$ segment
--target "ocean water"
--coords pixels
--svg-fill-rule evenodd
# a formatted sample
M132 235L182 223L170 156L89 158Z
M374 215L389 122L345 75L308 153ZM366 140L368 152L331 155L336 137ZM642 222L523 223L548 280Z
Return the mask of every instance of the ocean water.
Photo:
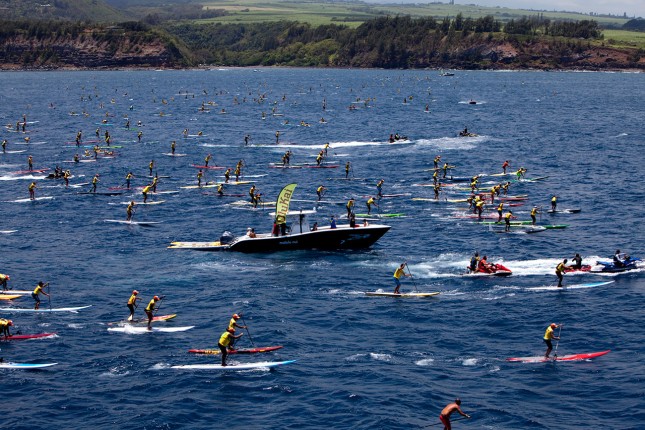
M539 287L555 285L554 266L578 252L588 264L609 258L617 248L636 256L644 256L642 205L645 193L639 181L643 168L644 74L619 73L458 72L449 78L432 71L268 69L223 69L188 71L2 72L1 123L14 125L26 114L29 134L0 130L10 153L0 154L0 272L10 274L13 289L32 289L40 279L50 283L51 301L44 297L43 307L94 306L76 313L41 315L0 312L0 317L11 317L21 333L57 332L53 339L0 343L5 361L59 364L41 371L1 370L2 428L199 429L233 426L244 429L387 429L438 428L440 410L457 396L472 419L455 423L455 429L637 429L645 426L643 272L565 275L565 285L612 280L611 285L557 292ZM381 200L377 213L402 213L406 216L384 220L392 229L370 249L338 252L300 251L269 254L207 253L166 249L172 241L216 241L224 230L242 235L249 226L262 233L271 229L270 205L255 210L236 201L246 200L250 184L226 186L226 193L241 195L219 198L213 189L180 189L196 183L197 165L210 153L212 165L232 167L244 159L243 180L253 181L271 203L284 184L298 183L291 209L318 209L309 221L323 224L345 213L344 202L354 196L360 214L379 179L385 179L383 193L404 195ZM540 215L541 224L568 224L566 229L504 234L467 218L467 206L445 200L464 198L463 184L446 187L439 202L411 200L433 197L430 167L436 154L455 167L454 176L500 173L503 161L528 168L527 178L548 176L543 181L512 183L509 195L528 194L529 202L512 210L519 219L527 219L532 204L548 209L552 194L558 195L559 208L580 208L579 214ZM297 360L294 364L270 370L212 372L173 370L171 365L217 362L218 357L189 355L189 348L214 348L232 313L242 313L249 327L238 346L284 345L275 353L230 357L229 362ZM132 334L107 332L107 324L127 317L126 301L135 287L143 298L137 316L153 295L165 295L159 313L177 313L179 317L158 326L196 326L187 332ZM125 219L125 201L141 199L140 190L118 196L76 194L87 190L93 174L100 174L99 192L124 185L127 171L134 172L133 187L146 185L150 160L161 177L157 191L180 191L150 198L164 203L137 208L134 220L161 222L150 228L107 223L105 219ZM543 333L550 322L564 322L557 354L612 350L592 361L536 364L507 363L505 358L544 354ZM80 164L65 163L84 150L69 144L82 129L84 140L94 140L96 128L111 133L116 156ZM364 297L364 291L392 291L394 269L404 261L413 277L403 279L403 291L439 291L441 295L423 300ZM513 270L511 278L487 278L462 276L475 250ZM35 168L70 168L77 187L66 189L60 180L45 180L46 173L12 174L27 168L27 157L32 154ZM292 150L291 164L310 163L328 141L327 169L273 169L285 151ZM30 181L37 181L36 196L54 198L24 203ZM207 170L203 180L222 180L223 170ZM328 187L322 204L315 204L318 185ZM406 142L386 143L392 132L409 137ZM481 176L486 189L505 178ZM27 295L10 306L29 307L34 303ZM167 157L172 139L183 157ZM456 137L465 126L479 137ZM346 161L352 164L351 180L343 180ZM124 130L127 115L134 131ZM204 101L209 112L198 111Z

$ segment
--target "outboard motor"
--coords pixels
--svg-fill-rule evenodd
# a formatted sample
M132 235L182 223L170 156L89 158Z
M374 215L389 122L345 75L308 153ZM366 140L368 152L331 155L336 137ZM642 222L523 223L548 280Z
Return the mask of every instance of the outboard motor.
M227 231L226 231L224 232L223 232L220 238L220 242L222 245L226 245L231 243L235 238L235 237L231 232Z

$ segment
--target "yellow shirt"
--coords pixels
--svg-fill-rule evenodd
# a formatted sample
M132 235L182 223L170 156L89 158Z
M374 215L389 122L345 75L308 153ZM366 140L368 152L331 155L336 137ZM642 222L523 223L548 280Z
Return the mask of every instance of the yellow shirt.
M399 267L399 268L396 269L393 276L397 279L400 279L401 276L404 275L404 269L403 269Z
M552 327L550 325L546 330L544 336L544 340L550 340L552 339L554 334L553 331L554 331Z
M42 288L39 284L32 293L38 295L41 291L42 293Z
M155 305L156 303L154 299L152 299L149 303L145 309L146 311L150 311L154 310Z
M556 268L556 273L563 273L565 269L565 264L561 262L561 263L558 264Z
M133 294L128 301L128 304L131 305L135 304L136 300L137 300L137 296Z
M228 328L235 328L236 322L237 321L233 318L231 318L228 325Z
M146 194L150 191L151 187L152 186L147 185L149 186L144 187L142 191L143 194Z
M221 335L221 336L218 343L224 346L229 346L230 343L232 339L232 334L227 331Z

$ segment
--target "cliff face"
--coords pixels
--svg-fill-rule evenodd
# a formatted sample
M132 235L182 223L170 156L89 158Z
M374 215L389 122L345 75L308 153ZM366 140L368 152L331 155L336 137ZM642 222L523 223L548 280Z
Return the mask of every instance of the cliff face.
M87 31L74 37L68 36L54 36L42 38L29 37L22 34L7 38L0 43L0 69L43 69L76 68L113 68L136 67L148 68L169 67L177 67L184 64L184 58L173 44L156 37L148 35L132 34L121 32L117 35L113 33L108 37L91 31Z

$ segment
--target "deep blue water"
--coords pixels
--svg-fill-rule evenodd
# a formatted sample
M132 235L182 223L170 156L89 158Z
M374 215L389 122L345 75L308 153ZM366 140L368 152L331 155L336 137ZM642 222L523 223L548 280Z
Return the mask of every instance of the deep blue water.
M0 235L0 272L11 274L14 289L32 289L39 280L51 282L52 307L94 305L81 313L52 315L10 314L21 333L58 332L55 339L0 344L5 361L60 363L44 371L1 371L2 428L191 429L231 426L247 429L408 429L437 423L440 410L458 395L473 419L456 423L455 428L520 429L636 429L645 426L643 274L640 270L615 276L592 274L566 276L564 284L615 280L604 287L555 292L530 289L555 284L554 265L579 251L588 263L611 256L617 247L638 257L645 253L642 224L643 118L644 74L459 72L453 77L440 77L436 71L232 69L205 71L181 71L1 73L0 122L13 124L27 114L32 145L18 145L25 135L1 130L10 150L28 151L0 155L1 229L18 231ZM249 225L266 232L271 228L270 208L257 210L230 204L246 198L249 185L227 187L226 192L244 194L241 198L216 198L213 190L182 189L158 206L139 207L134 219L163 222L153 229L105 223L104 219L124 219L127 196L76 195L90 187L64 189L60 182L38 178L37 196L54 196L48 201L12 203L27 196L31 176L19 180L8 172L26 169L30 153L36 168L60 165L73 171L72 184L86 182L99 172L99 191L122 184L129 169L135 174L134 186L144 185L152 158L162 179L157 190L176 190L196 182L196 168L210 152L213 164L233 167L239 159L245 160L244 174L272 201L285 183L297 183L294 208L312 209L319 184L329 187L324 199L341 202L354 195L360 213L379 178L385 179L384 194L412 193L382 201L380 212L404 212L406 217L387 220L392 229L369 250L338 252L292 252L258 255L167 250L169 242L217 240L224 229L241 235ZM543 182L512 184L510 194L529 194L530 202L513 210L519 218L527 219L531 204L548 207L551 194L558 194L560 208L581 208L579 215L541 215L541 223L569 224L569 228L532 234L501 234L461 217L465 205L414 201L411 197L433 197L432 188L412 185L432 182L428 169L438 153L462 176L500 172L503 160L528 168L527 177L548 176ZM255 345L285 345L273 354L231 357L232 362L297 359L297 363L270 371L212 373L175 371L170 365L217 361L218 357L188 355L187 349L214 347L233 312L243 312ZM126 301L135 287L147 303L153 294L166 295L160 311L180 315L166 326L196 325L188 332L135 335L108 333L106 323L127 317ZM107 111L111 116L112 145L122 145L116 158L76 165L63 162L80 150L67 144L80 129L88 140ZM507 357L543 354L542 334L550 322L565 322L558 354L613 350L590 362L535 364L506 363ZM439 291L443 294L430 300L395 300L363 297L362 292L379 289L391 291L394 268L405 260L415 278L403 280L403 290ZM507 279L486 279L460 276L475 249L515 272ZM293 151L292 163L312 162L325 142L331 142L328 159L342 164L338 169L269 169L288 148ZM311 220L325 223L330 215L344 215L344 205L322 204ZM144 133L141 144L124 126L125 116ZM389 145L386 137L395 132L409 136L411 142ZM480 138L455 138L465 125ZM167 157L172 139L185 157ZM343 182L345 161L353 163L352 180ZM210 113L198 112L202 102L214 102ZM31 298L23 297L13 306L32 307ZM205 180L216 180L222 171L208 171ZM185 129L205 136L182 138ZM251 145L244 147L243 135L251 134ZM284 144L274 145L277 129ZM239 346L251 346L247 335ZM501 178L482 177L487 184Z

